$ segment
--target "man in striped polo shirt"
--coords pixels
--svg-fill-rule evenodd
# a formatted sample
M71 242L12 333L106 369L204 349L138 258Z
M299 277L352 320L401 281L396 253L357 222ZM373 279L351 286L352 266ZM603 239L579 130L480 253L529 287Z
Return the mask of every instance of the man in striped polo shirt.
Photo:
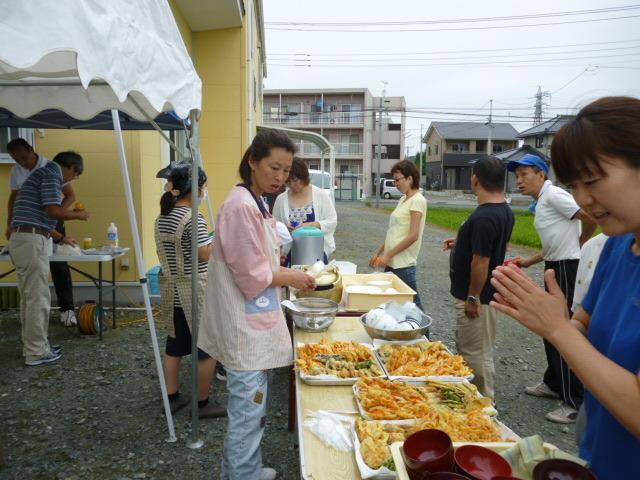
M62 152L46 165L34 171L23 184L17 195L13 212L9 245L11 259L16 269L21 300L20 305L20 315L22 327L23 354L26 358L26 365L37 365L58 360L61 355L61 350L50 346L47 338L51 298L48 284L49 270L49 238L53 236L62 244L78 245L75 239L66 237L55 231L57 220L87 220L90 214L85 210L69 210L62 207L62 185L77 178L83 171L82 157L74 152Z
M46 165L51 160L36 152L28 142L22 138L16 138L7 143L6 150L16 163L10 171L10 193L8 203L8 212L6 236L7 241L10 237L13 211L18 192L24 182L33 171ZM50 271L53 282L60 311L60 320L63 325L70 327L76 325L77 321L74 311L73 286L70 268L66 262L50 262ZM70 183L65 183L62 189L63 198L61 206L68 208L75 202L75 193ZM64 236L66 232L63 220L58 220L55 230Z

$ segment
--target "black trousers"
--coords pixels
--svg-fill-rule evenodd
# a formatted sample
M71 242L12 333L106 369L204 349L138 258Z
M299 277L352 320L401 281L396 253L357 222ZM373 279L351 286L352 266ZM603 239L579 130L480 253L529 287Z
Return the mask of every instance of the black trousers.
M582 405L584 398L584 388L582 383L569 367L558 351L551 343L544 339L544 345L548 366L544 374L543 379L544 383L552 390L557 393L564 402L576 409ZM545 271L549 269L554 270L557 281L566 298L567 303L570 313L572 308L574 290L579 260L577 259L549 262L545 262ZM545 290L549 290L545 281Z
M60 311L74 310L73 287L70 269L67 262L50 262L50 271L56 293L58 304ZM65 227L63 221L58 221L55 228L60 233L66 236Z

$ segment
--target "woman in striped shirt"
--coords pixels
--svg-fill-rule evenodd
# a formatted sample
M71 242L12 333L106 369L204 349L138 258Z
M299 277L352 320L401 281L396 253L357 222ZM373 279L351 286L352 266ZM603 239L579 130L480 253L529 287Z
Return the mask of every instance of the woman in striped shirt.
M174 413L188 404L190 399L179 392L179 371L182 357L191 354L192 256L192 217L191 164L186 162L174 162L168 167L160 171L157 176L168 180L160 203L161 213L155 223L155 239L162 269L158 279L161 286L164 317L168 332L164 364L164 373L171 412ZM198 348L198 418L218 418L226 415L226 407L210 400L209 395L217 361ZM206 221L202 215L198 213L198 295L199 305L202 305L207 268L207 263L211 253L211 240L208 235ZM203 170L198 168L199 204L207 198L207 177Z

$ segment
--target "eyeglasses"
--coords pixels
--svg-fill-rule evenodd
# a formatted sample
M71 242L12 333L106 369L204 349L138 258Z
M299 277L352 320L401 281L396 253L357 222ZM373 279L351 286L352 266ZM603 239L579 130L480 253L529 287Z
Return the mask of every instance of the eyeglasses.
M298 178L289 178L286 183L287 185L298 184L301 180Z
M393 180L394 184L397 184L400 180L408 178L406 177L400 177L398 178L394 178Z

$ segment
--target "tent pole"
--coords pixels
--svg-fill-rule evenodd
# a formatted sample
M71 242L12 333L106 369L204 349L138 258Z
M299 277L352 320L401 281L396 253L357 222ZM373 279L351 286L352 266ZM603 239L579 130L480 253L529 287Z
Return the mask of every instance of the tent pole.
M158 124L149 115L131 95L127 98L138 108L140 112L145 118L154 128L165 140L182 159L188 159L181 150L175 144L164 132Z
M193 156L197 158L197 163L204 171L204 166L203 164L199 146L199 126L195 114L192 113L190 121L192 122L188 130L183 121L184 130L189 146L189 148ZM208 210L210 224L213 232L215 227L215 218L213 212L211 201L211 197L209 196L206 201Z
M192 214L191 223L191 250L192 294L191 319L191 355L192 377L192 391L191 408L192 426L189 440L187 442L187 447L194 449L202 448L205 442L199 438L198 397L199 387L198 369L199 365L197 348L199 326L198 289L198 211L199 185L198 159L194 154L194 150L189 140L191 167L191 199L192 205L191 210Z
M168 442L176 442L177 438L175 432L169 404L167 391L157 339L153 314L151 306L144 262L132 195L130 181L126 159L119 116L117 110L111 110L123 178L131 229L133 236L135 253L139 276L145 303L150 332L163 401L169 432Z

